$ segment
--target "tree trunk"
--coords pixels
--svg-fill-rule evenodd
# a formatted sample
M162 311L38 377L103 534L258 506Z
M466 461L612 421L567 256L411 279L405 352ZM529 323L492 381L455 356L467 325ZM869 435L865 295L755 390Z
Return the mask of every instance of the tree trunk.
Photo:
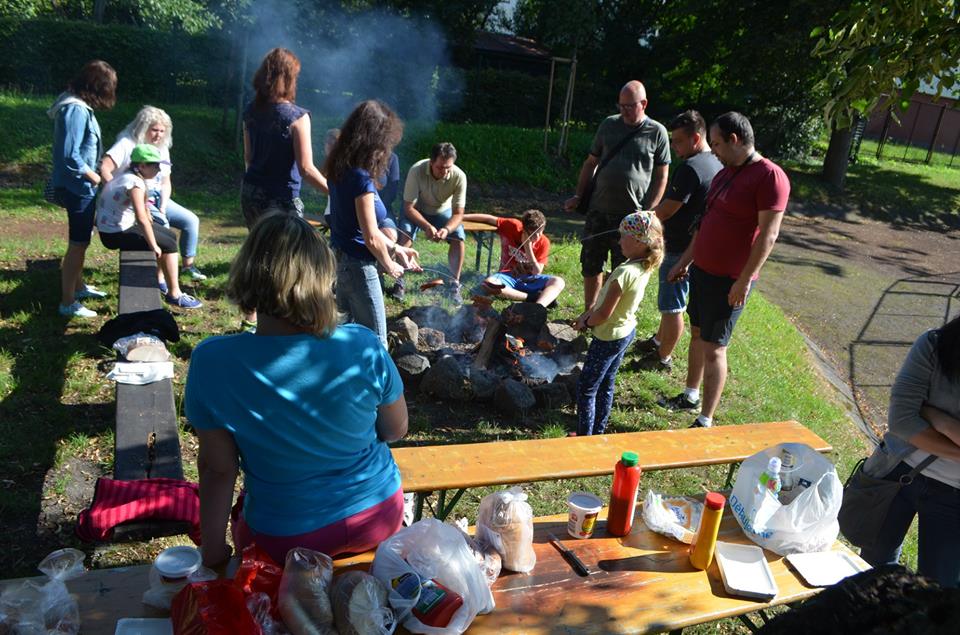
M840 191L844 190L847 167L849 162L849 154L852 138L852 128L848 127L841 129L833 127L823 167L822 178Z
M104 11L105 13L106 0L94 0L94 4L93 13L94 21L99 24L103 23Z

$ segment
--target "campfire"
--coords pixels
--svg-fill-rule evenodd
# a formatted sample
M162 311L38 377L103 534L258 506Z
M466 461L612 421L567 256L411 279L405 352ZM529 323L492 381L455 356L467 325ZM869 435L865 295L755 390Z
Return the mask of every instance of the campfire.
M467 306L452 314L437 306L412 307L389 325L390 349L408 391L417 391L432 398L451 401L492 401L505 412L514 413L537 407L552 408L571 402L580 368L578 359L586 348L586 339L566 323L548 322L546 308L532 303L515 303L499 313L488 306Z

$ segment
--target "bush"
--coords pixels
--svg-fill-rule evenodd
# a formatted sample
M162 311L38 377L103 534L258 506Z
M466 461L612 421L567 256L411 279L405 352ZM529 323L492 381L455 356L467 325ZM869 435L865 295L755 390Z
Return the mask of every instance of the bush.
M87 59L102 59L111 64L118 72L118 97L124 100L139 101L155 100L167 103L192 103L219 105L228 93L227 84L230 46L224 34L191 35L179 32L164 32L124 25L100 25L89 22L47 19L27 20L0 18L0 84L40 93L59 93Z

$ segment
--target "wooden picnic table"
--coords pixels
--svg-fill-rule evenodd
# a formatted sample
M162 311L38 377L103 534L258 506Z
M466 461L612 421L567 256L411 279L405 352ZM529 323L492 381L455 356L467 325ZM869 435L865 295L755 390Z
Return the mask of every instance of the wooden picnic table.
M687 546L648 530L639 518L639 512L631 534L623 539L606 535L605 520L599 521L593 539L575 541L566 534L566 514L535 519L534 547L538 563L530 574L504 572L492 587L496 606L492 613L477 617L467 632L471 634L525 633L531 635L595 633L649 633L671 631L728 617L740 616L772 606L796 602L814 596L820 589L806 585L781 557L771 552L764 552L780 592L769 602L736 597L726 593L716 562L706 571L695 570L688 562ZM123 617L162 617L167 613L142 605L141 596L148 587L149 565L91 571L67 585L79 600L83 635L112 635L117 620ZM552 532L592 570L588 577L579 577L548 541ZM729 512L724 515L719 540L752 545ZM371 554L334 561L337 569L368 568ZM869 566L838 542L834 548L845 552L864 569ZM0 587L20 582L12 580L0 582Z
M392 453L399 467L404 492L417 494L417 518L421 516L424 496L435 491L440 492L435 516L446 518L466 488L607 475L612 474L616 461L624 451L638 452L641 469L647 471L729 464L728 484L738 463L764 449L783 442L803 443L820 452L832 451L830 444L796 421L785 421L689 429L659 430L601 435L450 445L416 446L393 448ZM447 490L458 490L448 504L445 499Z
M474 221L464 221L462 224L464 231L473 235L477 243L477 248L475 268L479 273L483 250L487 249L487 274L489 277L492 267L492 254L494 243L494 238L497 230L496 226Z

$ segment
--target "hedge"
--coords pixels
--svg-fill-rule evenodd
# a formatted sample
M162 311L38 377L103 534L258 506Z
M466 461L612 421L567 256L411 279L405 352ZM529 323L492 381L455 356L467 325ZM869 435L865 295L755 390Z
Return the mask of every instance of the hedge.
M118 72L118 98L125 100L155 100L167 103L196 103L220 106L226 94L230 46L224 34L189 35L181 32L164 32L127 25L101 25L90 22L46 19L26 20L0 18L0 84L40 93L59 93L87 59L104 59Z

